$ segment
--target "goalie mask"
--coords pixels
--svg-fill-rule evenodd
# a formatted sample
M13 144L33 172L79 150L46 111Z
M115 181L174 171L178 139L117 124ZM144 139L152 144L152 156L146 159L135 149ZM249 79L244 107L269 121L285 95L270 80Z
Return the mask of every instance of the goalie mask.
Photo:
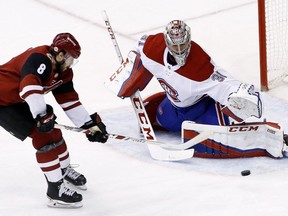
M183 21L179 20L173 20L167 25L165 30L164 33L165 42L170 54L174 57L176 61L179 66L183 66L186 62L187 57L189 54L191 46L191 34L189 26L186 25Z

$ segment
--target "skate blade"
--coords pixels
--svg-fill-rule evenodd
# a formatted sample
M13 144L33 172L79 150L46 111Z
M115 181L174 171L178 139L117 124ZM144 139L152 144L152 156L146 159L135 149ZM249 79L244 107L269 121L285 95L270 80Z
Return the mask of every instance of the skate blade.
M73 186L81 190L87 190L87 186L85 185L79 186L75 186L75 185Z
M83 206L82 202L69 203L57 200L55 200L48 198L49 200L47 204L49 207L56 208L79 208Z
M84 191L87 190L87 186L85 185L80 185L78 186L71 183L65 180L65 182L68 187L77 189L84 190Z

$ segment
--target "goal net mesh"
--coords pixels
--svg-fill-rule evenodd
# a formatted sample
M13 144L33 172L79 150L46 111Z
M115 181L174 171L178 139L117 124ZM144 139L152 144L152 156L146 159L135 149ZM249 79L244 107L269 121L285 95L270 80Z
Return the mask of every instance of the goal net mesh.
M267 66L267 73L268 87L269 89L274 88L283 82L288 75L288 0L265 0L265 15L266 37L266 44Z

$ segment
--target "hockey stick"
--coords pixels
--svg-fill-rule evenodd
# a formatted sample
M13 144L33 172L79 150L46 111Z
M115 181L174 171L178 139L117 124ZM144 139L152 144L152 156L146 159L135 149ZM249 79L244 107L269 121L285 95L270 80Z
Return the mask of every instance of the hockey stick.
M151 141L147 140L133 138L131 137L113 134L109 134L109 139L113 139L125 141L132 141L134 142L146 144L150 146L156 146L153 150L154 152L153 156L158 160L165 161L177 161L191 158L194 154L194 149L187 149L182 150L177 147L181 145L182 144L176 145L178 144L167 144L155 141ZM69 126L60 124L55 124L54 127L58 129L63 129L75 132L87 133L91 133L91 131L76 127ZM196 143L198 140L195 139ZM192 142L189 144L192 145Z
M134 93L134 94L130 96L130 98L132 105L137 117L139 125L140 126L144 136L146 140L156 141L156 137L153 129L146 111L140 94L138 90ZM118 44L113 30L110 23L108 16L105 10L104 10L102 14L108 31L117 54L118 59L121 64L123 63L123 58ZM158 158L157 154L157 150L155 145L151 145L147 144L148 148L152 157L154 158Z
M113 134L109 134L109 138L112 139L116 139L126 141L130 141L139 143L148 144L159 146L167 150L186 150L203 141L209 138L213 133L212 131L204 131L199 134L193 138L186 142L182 144L165 143L156 141L152 141L141 139L133 138L128 136ZM88 129L86 130L81 128L59 124L55 124L55 128L59 129L63 129L75 132L80 132L88 134L92 132Z

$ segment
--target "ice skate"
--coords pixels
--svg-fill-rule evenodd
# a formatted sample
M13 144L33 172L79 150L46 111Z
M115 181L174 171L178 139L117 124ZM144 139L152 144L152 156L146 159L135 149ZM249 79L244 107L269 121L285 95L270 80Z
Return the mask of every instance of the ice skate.
M73 190L66 186L63 180L59 181L54 183L55 182L48 182L48 186L47 195L49 201L47 205L50 207L57 208L79 208L83 206L82 202L82 195Z
M70 166L66 167L68 168L62 169L64 180L68 183L66 184L71 184L77 188L83 190L87 190L86 181L87 183L87 181L84 175L76 171Z
M287 158L288 156L288 134L284 134L283 137L284 146L283 147L283 156Z

